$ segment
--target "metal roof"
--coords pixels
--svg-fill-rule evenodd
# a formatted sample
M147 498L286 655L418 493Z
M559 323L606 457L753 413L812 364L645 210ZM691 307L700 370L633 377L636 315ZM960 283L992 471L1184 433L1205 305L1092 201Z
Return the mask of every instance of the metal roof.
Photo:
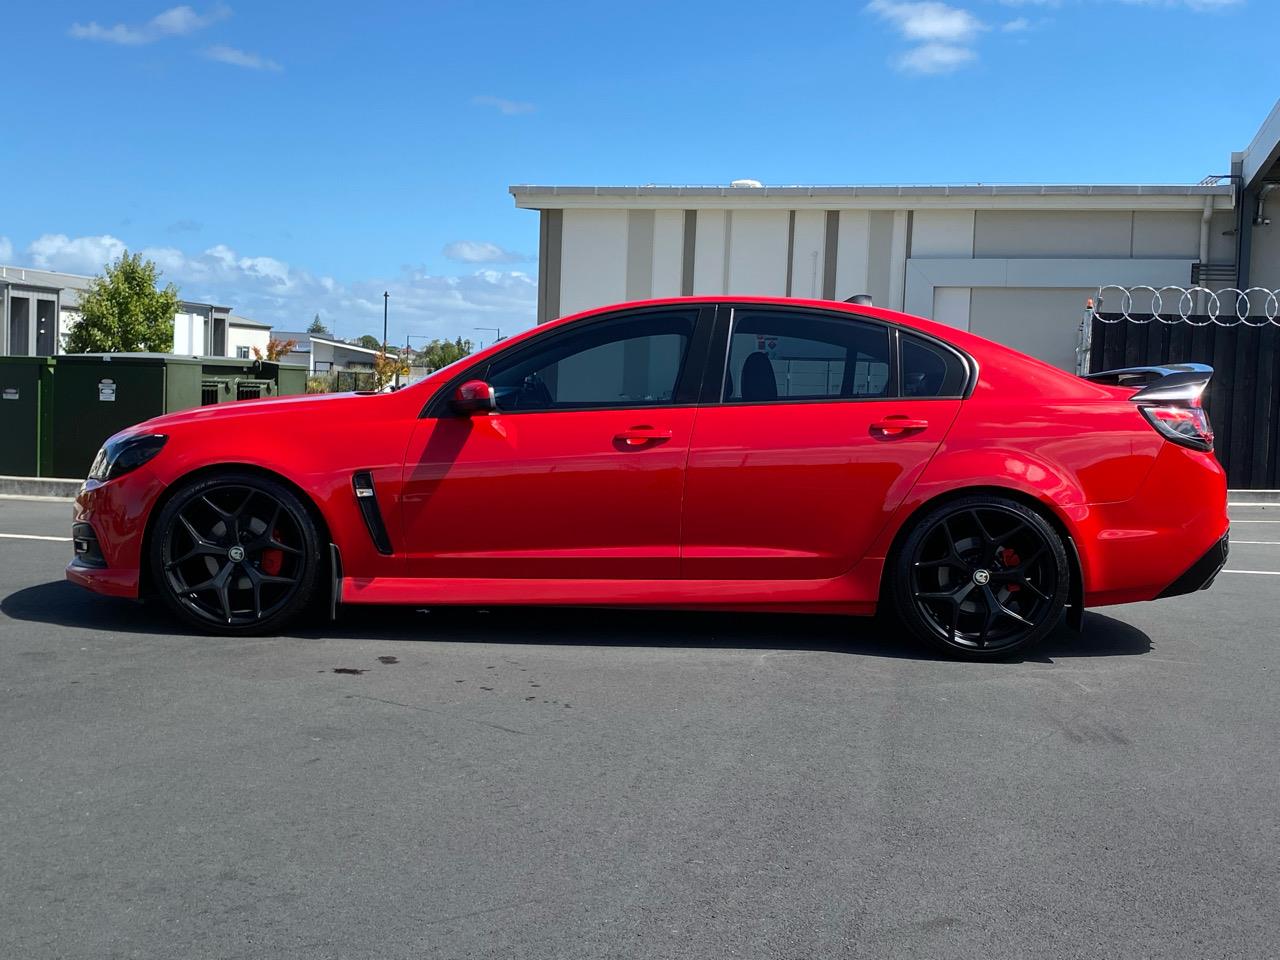
M86 276L32 268L0 265L0 283L57 289L86 290L93 278Z
M543 196L584 197L730 197L734 198L803 197L987 197L1010 196L1046 197L1057 196L1169 196L1178 197L1201 196L1232 196L1232 186L1224 185L1002 185L962 184L958 185L800 185L745 187L718 185L573 186L569 185L511 185L508 192L515 197Z
M228 318L228 323L234 326L248 327L272 330L272 324L251 319L246 317L232 314Z

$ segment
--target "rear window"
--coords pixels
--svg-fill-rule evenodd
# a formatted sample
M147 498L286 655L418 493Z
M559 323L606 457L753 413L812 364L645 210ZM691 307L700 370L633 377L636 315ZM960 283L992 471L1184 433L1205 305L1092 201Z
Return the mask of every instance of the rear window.
M902 395L908 397L962 397L968 378L968 370L958 355L943 347L909 334L903 333L900 340L902 379Z

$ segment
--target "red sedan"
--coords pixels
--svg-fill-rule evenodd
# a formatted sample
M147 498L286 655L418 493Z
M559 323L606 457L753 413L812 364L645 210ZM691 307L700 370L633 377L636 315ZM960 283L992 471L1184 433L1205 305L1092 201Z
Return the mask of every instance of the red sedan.
M277 631L308 607L374 603L434 605L564 604L871 614L884 607L920 640L973 657L1005 654L1041 639L1065 618L1078 627L1083 608L1171 596L1206 587L1226 560L1226 484L1200 397L1213 371L1206 367L1139 368L1083 379L968 333L888 310L826 301L727 297L660 300L605 308L544 325L454 364L406 390L380 395L321 395L211 406L157 418L115 435L104 445L77 500L70 579L101 594L157 597L192 627L224 633Z

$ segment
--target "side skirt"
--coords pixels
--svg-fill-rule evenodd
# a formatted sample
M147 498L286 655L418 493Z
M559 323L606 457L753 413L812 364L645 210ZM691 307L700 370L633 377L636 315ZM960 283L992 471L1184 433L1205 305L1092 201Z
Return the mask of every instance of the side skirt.
M676 607L773 611L800 611L866 615L875 613L876 602L857 599L853 578L847 576L828 580L776 581L648 580L541 580L483 579L343 578L341 585L341 603L487 606L492 605L576 605Z

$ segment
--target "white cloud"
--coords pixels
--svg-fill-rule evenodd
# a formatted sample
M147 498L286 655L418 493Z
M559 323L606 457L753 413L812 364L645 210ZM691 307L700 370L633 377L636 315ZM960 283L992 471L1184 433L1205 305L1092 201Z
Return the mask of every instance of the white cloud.
M906 72L925 74L939 74L952 72L964 66L976 58L974 51L967 47L941 43L927 43L913 48L896 60L898 68Z
M106 264L117 258L126 248L124 242L114 236L106 235L71 238L64 234L45 234L33 241L27 249L27 255L32 265L38 268L78 274L98 274Z
M895 26L905 39L918 42L936 42L954 44L964 43L974 38L984 27L981 21L968 11L934 0L916 0L912 2L896 2L892 0L872 0L866 8Z
M896 67L905 72L924 74L940 74L954 71L976 59L972 44L980 33L989 28L968 10L933 0L870 0L865 9L893 26L904 40L917 44L895 60Z
M468 263L505 263L524 262L530 260L529 256L515 251L511 251L491 242L462 240L447 244L442 251L445 257L452 260Z
M284 68L281 64L259 54L224 45L214 45L204 50L204 55L207 59L247 69L281 72Z
M162 270L162 282L175 282L183 299L229 305L239 314L271 323L279 330L302 330L317 311L336 325L336 333L347 338L381 329L383 291L389 291L393 336L401 340L405 332L429 336L472 336L472 326L501 326L505 332L531 326L536 316L537 277L524 271L487 268L459 276L433 274L421 267L405 266L396 275L341 282L331 277L316 275L270 255L243 255L224 244L218 244L192 255L173 247L144 247L137 250ZM31 266L83 274L97 274L126 248L124 240L108 235L71 238L63 234L43 234L25 252Z
M1031 21L1025 17L1019 17L1002 24L1001 31L1008 33L1025 32L1031 28Z
M9 264L12 260L13 248L12 243L7 237L0 236L0 263Z
M144 23L135 25L120 23L107 27L92 21L86 24L74 23L69 30L71 37L127 45L143 45L168 37L189 35L229 16L231 8L219 3L202 15L185 4L164 11Z
M536 107L533 103L513 100L487 95L473 96L471 101L474 105L491 107L506 115L515 115L535 112Z

